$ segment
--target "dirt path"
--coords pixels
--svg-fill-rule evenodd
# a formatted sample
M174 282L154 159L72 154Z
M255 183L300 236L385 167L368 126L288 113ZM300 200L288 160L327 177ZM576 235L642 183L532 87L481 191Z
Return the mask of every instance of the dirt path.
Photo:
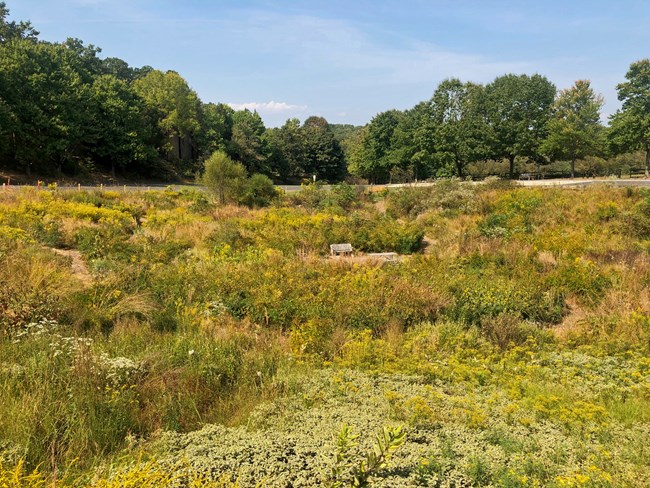
M67 257L71 259L71 272L86 286L90 286L93 282L93 278L88 268L79 251L75 250L70 250L50 248L55 254Z
M437 243L435 240L425 235L423 238L423 253L426 254L432 254L434 250L434 248Z

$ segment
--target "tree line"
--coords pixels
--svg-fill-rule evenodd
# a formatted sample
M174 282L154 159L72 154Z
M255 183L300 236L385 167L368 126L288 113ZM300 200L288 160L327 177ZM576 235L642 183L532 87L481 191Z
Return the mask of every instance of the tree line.
M591 156L608 157L633 151L644 151L646 171L650 168L650 61L646 59L631 64L624 83L617 86L621 109L611 117L609 127L601 124L602 97L594 92L588 80L578 80L572 87L559 91L544 75L502 75L486 85L450 78L440 83L431 98L405 111L391 110L377 114L365 127L330 124L322 117L312 116L301 122L294 117L278 128L266 128L257 111L235 110L223 103L204 103L179 73L146 67L135 68L117 57L100 58L100 49L72 37L61 43L43 42L30 22L9 21L7 5L0 1L0 167L30 174L75 176L99 172L130 177L183 178L198 173L209 156L219 151L242 165L249 174L265 174L277 182L297 182L313 178L333 182L355 177L378 183L396 179L407 180L456 175L467 176L468 169L505 161L508 176L514 177L521 162L540 165L555 161L569 161L572 174L578 161Z
M611 118L609 127L601 123L602 96L594 92L588 80L578 80L570 88L559 91L545 76L505 74L485 85L451 79L441 82L431 98L406 111L390 110L377 115L357 133L349 153L349 171L355 175L377 182L385 182L395 174L420 179L443 176L465 176L469 164L486 164L490 161L508 161L508 176L515 177L515 162L522 160L540 165L555 161L569 161L571 176L575 173L576 162L590 156L607 157L639 150L644 152L646 173L650 168L650 61L645 59L632 64L626 76L627 81L616 86L622 106Z
M297 119L291 119L281 128L266 129L259 114L247 110L235 111L226 104L204 103L181 75L173 71L162 72L149 66L134 68L119 58L99 58L100 49L74 38L57 44L40 40L39 34L29 22L9 22L7 5L0 1L0 167L29 173L52 175L78 175L97 171L136 177L143 176L166 178L191 176L201 169L201 163L216 151L222 151L245 167L250 174L263 173L283 182L315 177L330 181L340 181L346 176L346 165L343 151L331 125L322 117L310 117L301 124Z

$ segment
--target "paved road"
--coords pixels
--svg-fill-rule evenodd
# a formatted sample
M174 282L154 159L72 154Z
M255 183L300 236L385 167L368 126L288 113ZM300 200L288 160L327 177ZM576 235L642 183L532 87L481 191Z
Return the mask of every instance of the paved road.
M566 187L573 188L600 185L605 185L621 187L650 187L650 179L560 179L538 180L516 180L517 185L528 187ZM160 190L171 188L175 190L189 189L206 190L204 186L188 184L152 184L144 185L131 184L127 185L59 185L58 189L73 190L81 189L87 191L100 189L118 191L131 191ZM372 189L411 187L425 187L432 186L436 182L418 182L416 183L376 185L356 185L361 188ZM295 192L301 189L301 185L275 185L286 192ZM34 185L10 185L14 188ZM321 188L329 189L331 185L325 185Z
M530 187L584 187L598 185L605 185L621 187L650 187L650 179L556 179L554 180L521 180L516 182L521 186Z
M190 184L138 184L116 185L91 185L83 184L81 185L58 185L57 188L63 190L80 190L89 191L101 189L115 191L146 191L151 190L158 191L170 188L174 190L192 189L201 190L207 190L205 186ZM276 185L276 187L288 192L300 191L301 185ZM10 188L34 187L36 185L24 185L11 183ZM40 188L47 189L47 185L42 185ZM8 187L3 184L2 189L7 189ZM323 188L330 188L326 184Z
M568 187L572 188L579 187L584 187L598 185L605 185L621 187L650 187L650 179L643 179L639 178L629 179L607 179L577 178L575 179L560 179L538 180L514 180L517 185L527 187ZM396 188L401 187L424 187L436 184L432 182L417 182L419 183L407 184L378 185L378 187ZM473 182L478 185L481 182Z

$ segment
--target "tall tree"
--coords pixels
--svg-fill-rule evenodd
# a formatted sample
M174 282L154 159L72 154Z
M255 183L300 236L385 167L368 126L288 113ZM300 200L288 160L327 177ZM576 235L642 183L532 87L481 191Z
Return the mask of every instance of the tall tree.
M390 173L392 168L398 166L400 162L396 158L393 151L394 145L394 135L402 117L403 113L397 110L390 110L378 114L372 119L368 125L367 136L366 141L368 154L373 169L372 180L376 182L379 181L385 181Z
M101 69L103 73L112 75L121 80L131 82L136 78L136 69L129 66L127 62L119 58L113 57L109 57L101 60Z
M89 90L71 57L69 50L64 45L36 42L22 39L0 44L0 93L5 107L10 107L12 126L0 129L0 136L10 140L10 158L18 168L30 173L32 169L47 173L63 169L65 163L77 163L82 155L84 139L88 122Z
M158 70L152 70L144 76L136 80L133 85L137 93L144 101L149 110L149 116L156 120L156 124L161 132L158 144L158 148L162 156L184 158L183 154L176 155L171 152L175 144L181 145L183 141L196 135L200 129L200 101L197 95L180 75L173 71L162 72Z
M368 125L363 127L348 141L346 149L346 156L348 167L348 171L353 175L357 177L367 179L374 184L373 175L375 170L373 161L370 155L368 140Z
M457 79L448 79L440 83L429 103L430 114L427 127L430 132L428 139L432 144L433 157L437 170L438 175L446 175L455 174L459 177L463 177L466 165L482 157L484 152L483 138L485 131L485 124L480 109L481 98L483 87L472 83L463 83Z
M491 131L487 133L491 141L491 157L496 158L506 158L509 162L509 169L510 177L514 178L515 162L516 157L523 156L534 158L539 155L539 146L546 136L547 122L550 118L551 108L555 98L556 88L547 78L537 74L532 76L508 74L497 78L486 87L486 113Z
M103 62L98 56L101 51L101 49L91 44L85 46L82 40L75 38L67 38L62 45L65 49L67 63L74 68L81 78L82 82L88 84L92 83L94 78L104 73Z
M305 170L307 174L313 174L320 180L335 182L343 180L346 174L346 169L345 158L341 146L330 129L328 122L322 117L312 116L306 119L302 127L302 131L305 143Z
M553 158L571 161L571 177L575 177L575 161L584 157L599 154L604 150L604 129L600 122L600 111L604 102L604 98L594 92L588 80L578 80L572 87L561 91L554 102L552 110L552 116L548 123L548 135L541 145L541 151Z
M143 102L128 83L111 75L101 75L95 79L91 87L92 99L94 107L93 119L88 131L92 136L92 144L88 150L99 162L111 168L112 177L116 177L116 168L124 169L131 163L135 170L140 169L149 161L155 159L155 152L145 144L145 133L143 113L144 106Z
M356 137L348 142L351 161L350 169L352 174L367 179L373 183L382 183L388 181L392 170L409 164L410 145L408 132L411 128L407 122L404 112L396 110L390 110L376 114L362 132L356 134Z
M609 134L615 152L623 152L637 150L643 150L645 154L645 170L646 176L650 175L650 59L644 59L631 64L626 75L626 82L617 85L618 98L622 103L622 108L611 117L610 130Z
M399 164L401 168L413 174L414 179L424 179L434 174L433 143L430 137L431 112L426 102L421 102L411 109L404 112L394 130L391 149L392 157Z
M266 149L262 137L265 131L264 123L259 115L256 111L252 112L246 109L240 111L236 111L232 117L232 134L230 146L228 152L231 157L236 161L241 162L246 168L250 174L257 173L268 174L268 168L266 162Z
M216 104L212 103L202 104L201 128L199 144L201 148L200 152L203 157L207 157L216 151L226 151L232 138L233 120L233 116L235 112L230 106L220 103Z
M292 118L287 120L283 126L279 128L267 129L264 135L268 150L268 161L271 171L280 179L284 181L295 179L305 178L306 174L304 166L306 155L306 146L303 132L300 126L300 121L296 118Z

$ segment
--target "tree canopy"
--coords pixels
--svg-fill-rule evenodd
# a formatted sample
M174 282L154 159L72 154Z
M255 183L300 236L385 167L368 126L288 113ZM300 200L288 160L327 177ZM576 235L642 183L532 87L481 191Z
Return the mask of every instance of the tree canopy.
M595 93L587 80L578 80L571 88L561 91L553 104L552 115L548 123L548 135L541 145L541 151L554 158L569 160L571 164L571 176L575 176L575 161L587 156L600 154L604 149L604 129L600 123L600 111L604 102L603 98Z
M515 157L524 156L535 159L539 156L539 146L546 135L547 123L551 114L551 109L557 89L547 78L537 74L531 76L508 74L496 78L493 82L487 85L485 93L486 114L489 127L489 145L492 158L506 158L509 162L511 179L514 175Z
M650 59L643 59L632 64L625 76L627 81L617 86L618 98L622 103L622 108L612 116L610 136L613 148L618 152L640 149L646 153L646 175L650 174Z

